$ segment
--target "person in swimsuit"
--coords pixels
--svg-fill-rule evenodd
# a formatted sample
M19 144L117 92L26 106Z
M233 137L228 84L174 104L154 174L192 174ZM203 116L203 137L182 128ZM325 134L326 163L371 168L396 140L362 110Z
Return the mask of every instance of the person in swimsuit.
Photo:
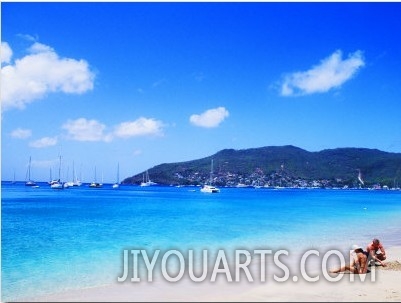
M331 273L336 273L348 271L355 274L363 274L367 273L368 266L367 265L367 257L365 253L364 252L362 247L358 245L353 245L352 247L350 264L339 268L338 269L330 270Z
M379 239L375 238L366 248L367 256L369 260L373 260L375 262L380 263L378 264L386 268L386 264L383 262L386 258L386 252L383 246L380 242Z

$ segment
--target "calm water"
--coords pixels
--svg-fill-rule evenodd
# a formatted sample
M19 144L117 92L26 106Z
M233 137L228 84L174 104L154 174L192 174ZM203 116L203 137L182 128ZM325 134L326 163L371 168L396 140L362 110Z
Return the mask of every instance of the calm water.
M61 190L52 190L45 183L38 188L28 188L21 184L11 184L2 183L2 301L16 300L20 298L37 296L77 288L90 287L115 283L122 272L122 255L124 249L145 249L150 252L156 249L202 250L233 249L239 248L251 250L259 248L298 250L328 246L336 247L336 243L347 246L356 243L365 245L374 237L378 237L388 246L401 244L401 191L335 190L282 190L222 188L220 194L204 194L194 187L138 187L124 186L114 191L109 184L100 189L91 189L86 186ZM362 229L362 233L354 232Z

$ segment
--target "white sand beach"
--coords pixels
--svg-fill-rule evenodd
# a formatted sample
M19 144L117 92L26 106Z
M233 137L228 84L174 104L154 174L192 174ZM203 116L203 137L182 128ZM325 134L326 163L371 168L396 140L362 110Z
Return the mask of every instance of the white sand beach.
M29 301L49 301L53 302L68 301L94 302L105 301L115 302L134 301L159 301L163 302L170 301L235 301L239 302L246 301L283 301L287 302L296 301L306 301L310 302L314 301L339 302L349 301L358 302L379 301L386 302L401 301L401 246L387 248L388 259L386 268L378 266L371 267L372 272L367 274L363 283L357 276L345 273L339 282L330 282L322 276L322 272L314 271L307 273L312 277L319 275L320 279L316 282L309 282L301 278L294 282L292 277L285 282L278 282L270 279L263 283L259 281L250 282L244 279L239 282L228 282L224 279L217 279L214 283L207 281L196 283L187 279L183 279L175 283L168 282L164 280L135 283L127 282L110 286L74 290L39 298L30 298ZM372 282L372 274L376 276ZM354 282L349 280L354 276ZM282 276L282 272L276 275ZM335 278L335 274L330 274Z

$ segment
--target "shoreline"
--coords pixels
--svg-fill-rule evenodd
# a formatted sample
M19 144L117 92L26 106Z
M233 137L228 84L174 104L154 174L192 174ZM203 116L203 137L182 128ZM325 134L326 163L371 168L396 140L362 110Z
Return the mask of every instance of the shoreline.
M227 282L224 274L218 274L215 282L206 279L202 282L194 282L187 278L182 279L174 283L156 277L153 282L144 281L137 283L129 281L108 285L89 288L76 289L63 292L34 298L21 299L18 301L38 301L57 302L68 301L72 302L85 301L97 302L106 301L114 302L153 301L165 302L170 301L236 301L240 302L247 301L346 301L383 301L388 302L401 300L401 291L398 286L401 279L401 245L386 248L388 259L386 263L397 265L392 268L371 267L372 273L366 275L364 282L359 277L345 272L342 279L336 282L331 282L324 278L321 271L313 267L308 275L315 277L319 274L320 278L317 282L309 282L301 278L295 281L291 278L283 282L278 282L266 276L266 282L257 281L251 282L244 278L237 282ZM289 263L291 274L296 272L294 265ZM283 276L283 270L276 271L277 276ZM258 261L251 263L250 268L258 265ZM335 278L335 273L330 275ZM372 281L373 274L376 278ZM354 277L354 281L349 280Z

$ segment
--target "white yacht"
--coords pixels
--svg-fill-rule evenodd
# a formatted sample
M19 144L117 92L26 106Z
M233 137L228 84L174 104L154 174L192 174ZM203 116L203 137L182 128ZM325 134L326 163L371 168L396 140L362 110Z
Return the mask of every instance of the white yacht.
M101 188L102 186L102 184L97 182L93 182L89 184L89 187L94 188Z
M31 180L31 156L29 159L29 163L28 167L26 180L25 185L26 186L34 187L37 186L35 182L36 181Z
M50 183L50 187L53 189L63 189L65 187L63 183L59 180L61 180L61 156L59 156L59 170L58 174L59 176L58 180L52 180Z
M54 182L49 186L53 189L63 189L65 187L64 184L59 181L56 181Z
M145 174L143 176L143 182L141 182L140 186L142 187L154 185L158 184L154 182L153 182L150 180L148 170L147 170Z
M99 188L103 187L103 184L102 183L98 183L96 179L96 168L95 166L94 177L94 181L91 183L90 183L89 187L92 188Z
M202 188L200 190L201 192L210 193L219 193L220 191L220 189L212 185L213 175L213 160L212 158L211 164L211 168L209 184L204 184Z
M112 188L117 189L115 188L119 188L119 164L118 162L117 169L117 178L116 183L112 185Z
M217 187L210 185L205 184L200 190L201 192L210 193L216 193L220 192L220 188L219 190Z

